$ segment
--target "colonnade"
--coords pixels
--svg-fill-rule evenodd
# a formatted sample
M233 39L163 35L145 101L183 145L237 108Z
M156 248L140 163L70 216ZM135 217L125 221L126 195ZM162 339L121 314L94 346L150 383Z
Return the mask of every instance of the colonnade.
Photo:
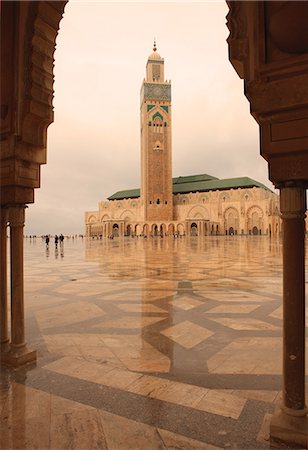
M1 207L0 212L1 223L0 228L1 243L0 244L1 269L0 312L0 330L1 362L7 363L13 366L17 366L22 364L31 362L36 360L36 350L32 351L27 348L25 337L24 308L24 262L23 235L25 220L25 205L13 205L15 206ZM8 306L8 275L10 279L10 309ZM10 249L9 256L7 250L7 233L9 227ZM10 258L10 271L8 272L8 255ZM10 328L9 325L9 309L10 311Z
M271 425L271 435L280 439L306 445L308 436L308 420L307 415L308 411L305 401L305 234L306 200L306 189L304 183L292 182L285 182L280 187L280 207L283 226L283 370L282 403L272 418Z

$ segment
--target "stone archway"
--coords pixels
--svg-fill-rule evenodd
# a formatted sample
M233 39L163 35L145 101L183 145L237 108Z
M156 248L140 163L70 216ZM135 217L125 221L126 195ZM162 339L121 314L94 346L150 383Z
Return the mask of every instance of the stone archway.
M168 234L170 235L174 235L175 230L174 229L174 224L172 223L171 222L168 226Z
M36 360L36 352L28 350L25 340L24 317L23 243L26 204L34 203L34 189L40 187L40 166L46 162L47 128L53 121L53 110L52 106L54 73L53 75L55 43L66 1L46 1L28 2L1 2L1 146L3 150L0 155L1 165L10 169L5 176L1 177L0 201L1 209L1 237L6 243L7 227L10 227L11 255L11 263L14 269L10 274L11 288L11 321L13 325L9 335L7 298L8 294L7 285L7 253L6 246L1 246L1 308L0 328L1 332L1 361L15 366ZM8 346L10 351L4 351Z
M233 234L238 234L239 224L239 214L236 208L232 207L230 207L225 210L224 215L224 219L226 234L230 234L230 229L232 229Z
M190 235L193 236L198 236L198 226L196 222L192 222L194 223L191 223L190 228Z
M185 228L184 224L180 223L177 226L177 230L178 234L182 236L182 234L183 236L185 232Z
M119 226L116 222L114 225L113 223L112 232L113 237L119 237Z

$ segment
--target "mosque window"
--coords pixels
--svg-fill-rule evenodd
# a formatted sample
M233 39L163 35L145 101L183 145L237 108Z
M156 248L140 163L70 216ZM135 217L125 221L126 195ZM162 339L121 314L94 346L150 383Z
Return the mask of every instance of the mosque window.
M151 121L149 121L148 124L148 126L151 126Z
M167 127L167 122L164 122L164 127Z
M158 81L160 78L160 65L158 64L153 64L152 69L153 79L154 81Z
M158 198L156 202L158 204L160 204L160 199Z
M166 200L165 202L166 206L168 203Z
M151 204L152 204L152 201L148 202Z

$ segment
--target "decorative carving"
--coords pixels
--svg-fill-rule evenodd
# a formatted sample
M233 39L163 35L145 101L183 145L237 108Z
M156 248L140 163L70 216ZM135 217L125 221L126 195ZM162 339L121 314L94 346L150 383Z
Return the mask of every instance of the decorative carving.
M248 43L246 27L246 18L244 12L244 2L240 1L227 1L229 8L229 12L226 17L227 21L227 26L230 32L227 42L229 46L229 59L240 78L245 78L245 66L248 55Z
M172 85L168 84L145 83L144 84L144 100L165 100L170 101L171 99L171 86Z

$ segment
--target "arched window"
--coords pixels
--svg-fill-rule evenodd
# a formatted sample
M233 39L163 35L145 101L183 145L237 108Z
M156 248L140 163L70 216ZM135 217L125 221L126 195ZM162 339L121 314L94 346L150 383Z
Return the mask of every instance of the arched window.
M160 204L160 199L158 198L156 202L158 204Z

